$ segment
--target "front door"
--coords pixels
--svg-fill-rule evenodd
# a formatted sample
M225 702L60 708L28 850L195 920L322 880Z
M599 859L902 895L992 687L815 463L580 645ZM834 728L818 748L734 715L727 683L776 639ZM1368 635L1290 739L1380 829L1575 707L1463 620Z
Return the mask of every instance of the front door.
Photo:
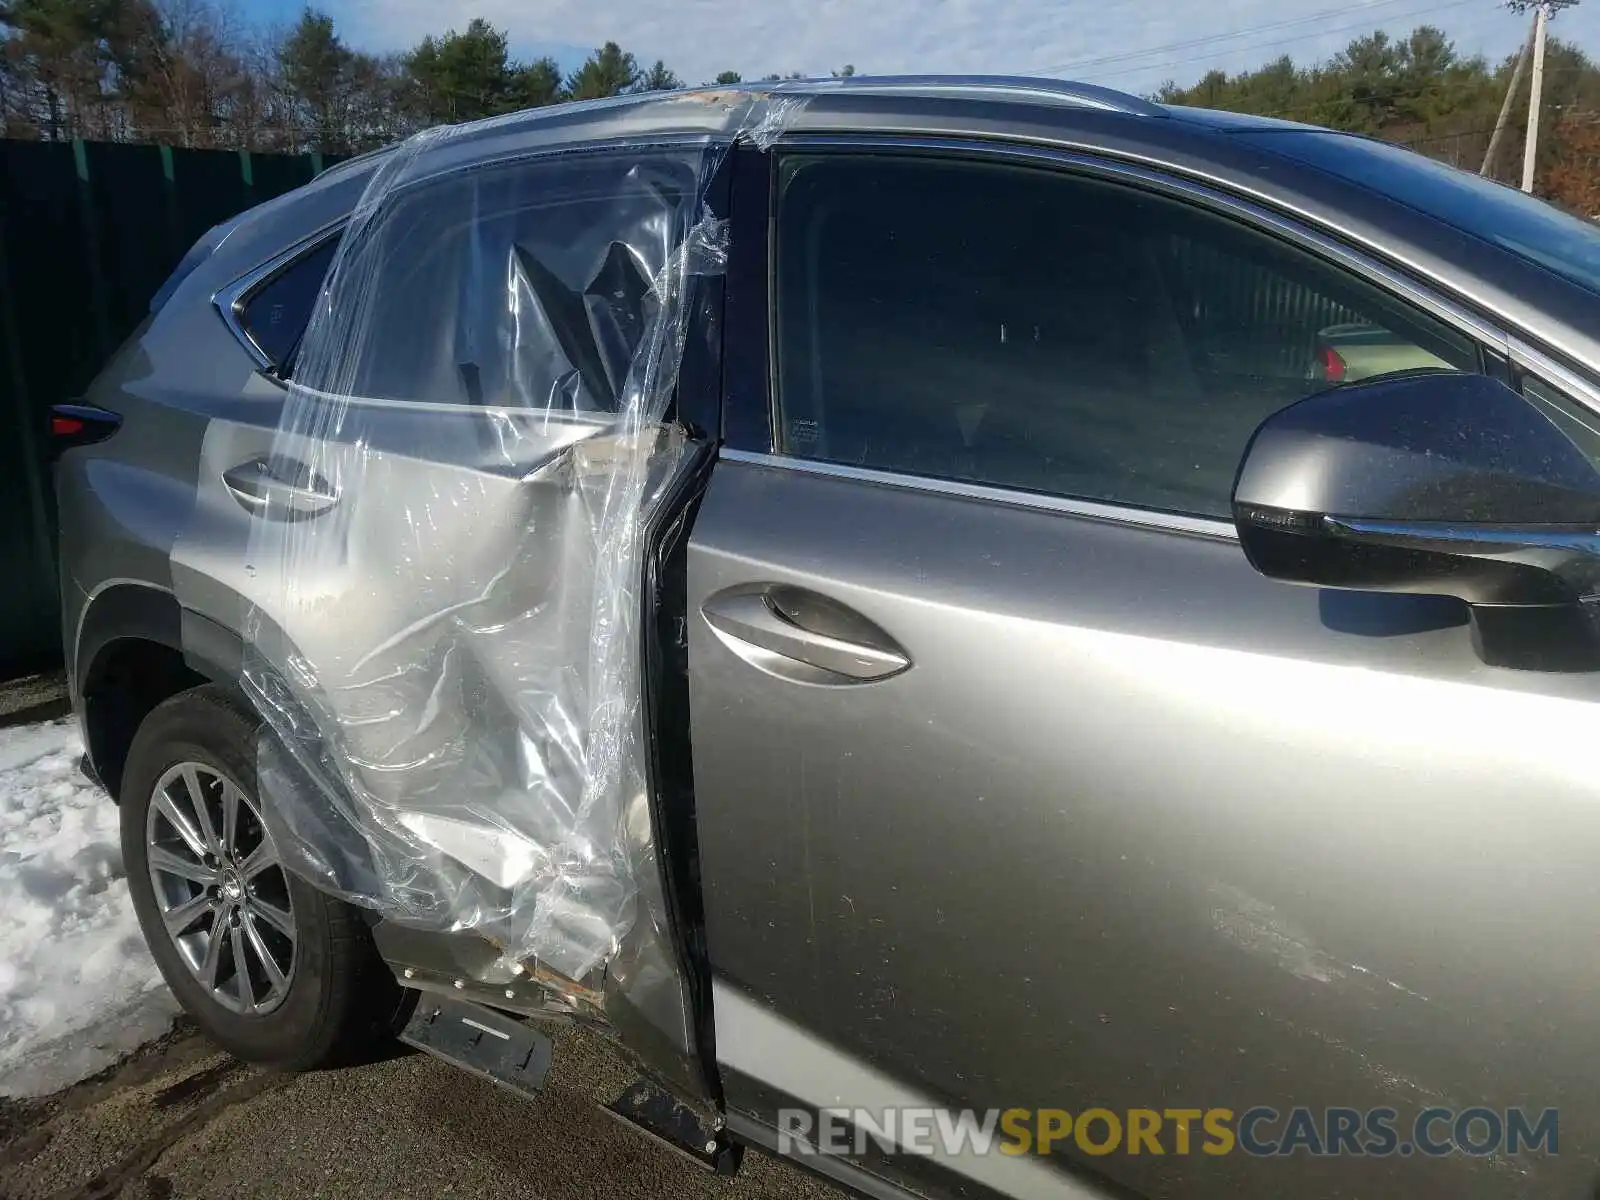
M725 449L695 524L688 567L696 801L719 1051L730 1105L771 1126L783 1102L878 1109L898 1105L1107 1112L1058 1139L1047 1162L993 1155L903 1156L870 1168L945 1192L1063 1195L1083 1173L1154 1195L1275 1197L1578 1194L1592 1182L1597 1027L1589 1011L1600 977L1589 934L1600 917L1600 796L1589 750L1600 690L1593 676L1514 672L1483 665L1455 601L1295 589L1252 572L1227 521L1234 470L1257 422L1340 373L1491 365L1475 338L1333 260L1253 224L1246 213L1179 199L1080 163L837 149L781 150L774 159L773 371L771 440ZM1560 1109L1561 1156L1435 1150L1454 1118L1431 1124L1429 1148L1401 1151L1419 1111ZM1285 1127L1293 1108L1396 1111L1393 1154L1363 1133L1364 1154L1316 1155ZM1206 1135L1202 1114L1221 1109L1231 1138Z

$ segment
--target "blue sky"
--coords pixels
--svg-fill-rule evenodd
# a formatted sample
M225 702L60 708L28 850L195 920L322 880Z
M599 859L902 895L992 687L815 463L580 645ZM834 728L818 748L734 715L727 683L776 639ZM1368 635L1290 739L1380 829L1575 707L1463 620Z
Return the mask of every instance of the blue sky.
M1136 91L1149 91L1168 78L1189 84L1213 66L1232 71L1254 66L1286 52L1303 62L1321 58L1373 27L1401 33L1422 22L1441 26L1463 52L1496 58L1512 52L1526 32L1527 20L1488 0L1368 0L1340 5L1330 0L1157 0L1144 8L1083 0L676 0L320 0L350 42L364 50L403 50L428 33L458 27L480 14L508 31L513 48L523 58L549 53L569 67L602 41L615 40L647 62L661 57L689 83L703 82L724 68L741 71L749 79L771 72L822 74L849 61L864 73L967 72L1063 75ZM1552 31L1600 53L1600 0L1558 16ZM296 0L241 0L257 16L281 19L299 11Z

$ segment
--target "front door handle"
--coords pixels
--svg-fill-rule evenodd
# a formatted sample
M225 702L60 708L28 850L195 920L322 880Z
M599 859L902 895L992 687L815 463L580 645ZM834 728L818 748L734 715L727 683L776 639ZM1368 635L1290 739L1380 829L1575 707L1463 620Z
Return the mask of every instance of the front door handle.
M252 514L285 520L295 520L317 516L333 507L339 499L336 490L315 471L301 463L287 460L271 460L263 456L238 464L222 475L224 485L237 502Z
M769 584L740 586L714 595L701 606L704 618L723 643L748 662L772 674L800 682L844 684L883 680L909 669L912 660L884 631L857 613L821 595L789 585Z

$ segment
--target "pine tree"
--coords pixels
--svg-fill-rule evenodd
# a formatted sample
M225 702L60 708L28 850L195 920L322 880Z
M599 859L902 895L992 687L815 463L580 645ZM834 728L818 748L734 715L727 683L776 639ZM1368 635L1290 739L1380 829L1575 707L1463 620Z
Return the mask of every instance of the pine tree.
M566 80L566 92L572 100L583 100L610 97L634 90L640 83L641 75L634 55L623 51L616 42L608 42L599 48Z

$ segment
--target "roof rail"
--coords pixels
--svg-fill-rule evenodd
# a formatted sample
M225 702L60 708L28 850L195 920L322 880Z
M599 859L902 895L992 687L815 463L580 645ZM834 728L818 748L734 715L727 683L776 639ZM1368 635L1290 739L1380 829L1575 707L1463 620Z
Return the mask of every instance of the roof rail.
M781 90L828 91L870 91L883 94L971 96L975 93L1012 97L1149 117L1164 117L1169 115L1163 107L1140 97L1097 85L1064 80L1018 76L933 75L906 75L902 76L858 76L821 80L803 80L781 86Z

